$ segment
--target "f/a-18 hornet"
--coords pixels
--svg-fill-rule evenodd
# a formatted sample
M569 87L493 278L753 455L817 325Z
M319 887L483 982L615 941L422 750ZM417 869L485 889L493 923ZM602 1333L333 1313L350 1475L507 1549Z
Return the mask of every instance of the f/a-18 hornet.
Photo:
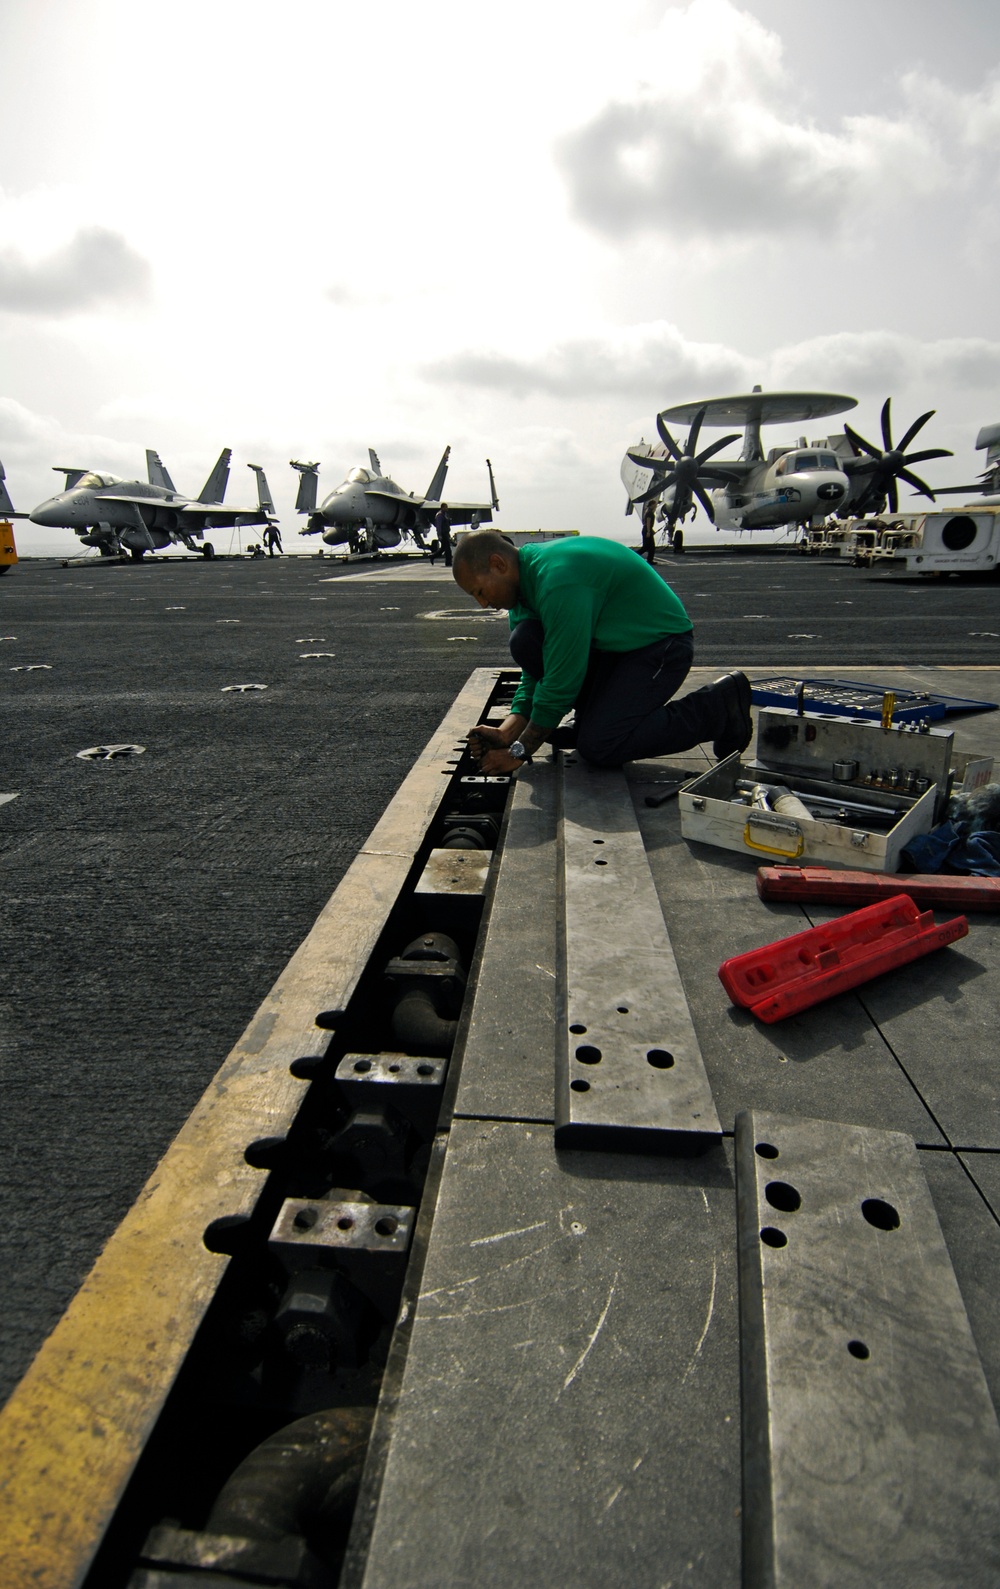
M765 393L757 386L752 393L678 405L656 415L660 444L640 443L627 451L620 470L629 497L626 515L637 505L659 499L661 522L676 552L683 548L682 521L700 504L717 529L753 529L805 524L826 514L853 515L882 511L887 500L895 512L900 478L933 501L933 491L911 471L914 463L951 454L942 448L907 454L907 447L934 411L927 412L911 425L896 447L892 443L889 399L883 406L881 421L884 450L872 445L845 424L843 435L771 448L765 456L760 433L762 424L806 421L843 412L857 406L855 398L823 393ZM743 424L743 447L738 460L720 459L716 455L739 435L731 434L698 452L701 425ZM667 428L667 421L689 423L690 431L683 450Z
M65 490L38 505L27 517L38 525L72 529L86 546L98 548L102 556L129 556L138 562L145 554L177 543L208 558L215 556L212 543L204 539L208 530L276 522L276 513L262 466L249 465L257 477L257 507L230 507L223 502L229 475L231 449L223 449L199 496L194 500L178 492L156 451L146 450L148 481L124 481L113 475L64 466L54 469L65 476Z
M295 511L309 515L302 535L320 534L329 545L347 544L352 551L370 551L397 546L404 535L410 535L419 546L424 547L424 535L432 531L434 517L444 505L452 525L492 523L492 512L499 508L492 468L487 458L491 502L487 504L441 500L451 452L447 446L425 494L419 496L406 492L383 471L377 454L369 448L370 469L356 468L316 508L319 464L291 461L291 465L300 475Z

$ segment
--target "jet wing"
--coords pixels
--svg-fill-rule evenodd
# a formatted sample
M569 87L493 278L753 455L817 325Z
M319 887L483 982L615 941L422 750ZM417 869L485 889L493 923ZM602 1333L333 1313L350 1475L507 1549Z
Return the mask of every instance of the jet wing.
M167 507L178 509L184 506L183 502L175 501L168 498L133 495L125 493L117 493L103 491L96 493L97 500L105 502L117 502L146 507Z
M101 492L96 499L102 502L115 502L148 509L167 509L197 518L210 517L214 519L224 518L234 521L240 518L264 518L259 506L235 507L229 504L217 504L188 500L174 500L118 493Z
M454 502L450 497L447 501L447 511L449 519L453 524L465 522L477 516L481 522L492 522L492 504ZM423 505L424 511L433 514L440 509L441 504L424 501Z

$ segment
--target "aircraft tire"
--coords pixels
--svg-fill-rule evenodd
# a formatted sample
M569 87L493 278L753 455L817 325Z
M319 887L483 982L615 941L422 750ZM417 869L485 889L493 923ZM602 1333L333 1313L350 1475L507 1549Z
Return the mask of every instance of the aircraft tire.
M684 537L683 532L680 528L676 528L673 534L671 543L673 552L676 556L684 552Z
M141 562L145 554L145 548L129 548L129 559L136 562Z
M205 542L201 549L201 554L207 561L215 558L215 551L213 543Z

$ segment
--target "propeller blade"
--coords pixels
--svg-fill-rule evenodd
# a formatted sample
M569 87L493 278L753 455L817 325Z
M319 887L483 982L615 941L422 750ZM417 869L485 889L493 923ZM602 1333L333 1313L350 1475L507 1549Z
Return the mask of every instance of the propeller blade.
M715 514L713 506L710 500L698 482L694 482L693 491L707 515L710 522L715 523Z
M725 447L732 442L740 439L739 433L733 433L722 438L705 449L697 456L696 461L699 466Z
M673 459L679 460L683 455L678 445L664 423L662 414L658 414L656 418L656 427L661 440Z
M934 492L925 482L907 469L900 469L899 478L906 481L921 495L927 496L931 501L935 500Z
M636 497L632 498L633 504L642 504L662 494L666 487L666 482L662 480L655 483L644 492Z
M908 467L913 464L935 458L954 455L949 450L937 448L938 449L929 449L911 454L904 459L904 464Z
M857 451L863 451L873 458L877 459L881 458L881 451L869 443L848 425L845 422L844 431Z
M696 451L698 437L708 406L702 406L696 414L690 429L685 450L688 456L694 456Z
M898 496L897 481L894 475L888 483L887 494L889 509L892 514L898 513Z
M650 458L650 457L634 452L628 452L626 455L629 460L638 466L648 468L654 471L662 471L665 467L668 460Z
M927 421L935 414L936 410L930 410L918 418L909 428L899 442L898 449L899 453L905 453L908 445Z
M887 398L883 406L881 413L881 429L885 450L889 451L893 450L893 446L891 437L890 416L890 409L891 399Z

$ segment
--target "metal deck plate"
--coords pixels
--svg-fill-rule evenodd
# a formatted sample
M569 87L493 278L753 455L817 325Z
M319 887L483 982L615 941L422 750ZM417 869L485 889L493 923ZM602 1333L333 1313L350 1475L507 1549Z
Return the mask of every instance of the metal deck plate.
M959 1155L961 1162L997 1221L1000 1222L1000 1153L974 1152L964 1152Z
M748 1112L736 1120L744 1459L744 1582L776 1589L862 1589L996 1583L1000 1575L1000 1511L997 1506L1000 1431L955 1275L914 1145L906 1136L835 1123Z
M728 1146L685 1160L556 1151L549 1126L458 1120L453 1124L399 1401L379 1409L392 1430L363 1589L441 1589L441 1585L561 1589L662 1589L667 1583L733 1589L739 1584L738 1362L734 1203Z
M553 1068L552 1037L555 1021L556 934L556 811L559 773L552 763L542 759L518 775L511 800L505 837L498 858L498 871L472 1005L455 1107L456 1115L504 1119L553 1120Z
M561 837L564 885L563 983L566 1001L557 1032L556 1073L556 1141L561 1146L623 1147L632 1151L670 1151L709 1143L722 1133L697 1038L653 882L625 776L620 772L594 770L570 757L565 761Z

